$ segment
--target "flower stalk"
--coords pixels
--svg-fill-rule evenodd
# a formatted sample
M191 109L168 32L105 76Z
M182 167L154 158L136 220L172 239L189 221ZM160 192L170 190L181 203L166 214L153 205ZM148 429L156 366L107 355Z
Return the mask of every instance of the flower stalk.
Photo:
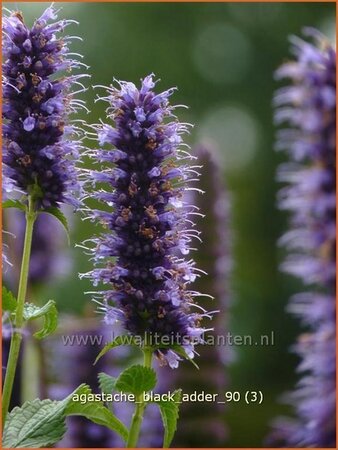
M17 307L15 312L14 325L14 330L11 343L7 367L3 390L2 409L2 424L4 426L9 407L13 386L22 339L22 335L21 331L24 321L24 305L26 297L29 271L29 266L32 242L34 224L37 216L31 197L29 198L28 208L26 214L26 228L20 276L17 300Z
M132 420L127 443L127 448L136 448L138 440L143 419L143 416L146 405L146 403L144 400L144 392L138 396L137 395L136 401L136 405ZM144 352L144 367L151 368L152 362L152 349L145 348L143 352Z

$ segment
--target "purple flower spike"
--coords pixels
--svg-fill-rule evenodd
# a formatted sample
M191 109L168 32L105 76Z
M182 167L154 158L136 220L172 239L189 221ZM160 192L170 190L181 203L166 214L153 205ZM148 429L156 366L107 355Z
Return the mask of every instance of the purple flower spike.
M293 51L297 60L283 65L276 74L278 78L291 78L292 85L279 90L275 98L277 122L286 121L290 127L279 132L278 148L287 150L291 161L280 168L279 178L289 184L280 192L280 207L291 212L290 230L281 238L281 242L289 255L281 268L301 279L308 288L307 292L296 295L291 299L289 310L299 317L308 331L299 337L295 349L301 360L298 370L303 376L294 392L289 395L289 402L294 405L297 417L293 420L280 419L276 424L274 436L291 447L335 447L335 265L335 217L336 99L336 53L323 36L314 29L306 29L305 34L314 38L314 45L292 37Z
M197 188L188 187L189 182L196 180L196 167L185 163L193 158L184 150L180 148L183 144L181 135L187 132L187 125L179 123L173 114L173 107L168 104L173 89L157 94L152 90L155 84L151 75L142 80L140 91L133 83L119 82L119 89L112 87L108 89L109 95L104 99L109 102L108 115L115 123L115 128L105 125L96 127L100 144L107 143L109 148L92 152L93 159L100 163L105 160L106 167L89 173L92 184L106 186L106 190L96 189L92 196L105 204L105 211L90 210L89 215L94 220L104 222L109 232L91 240L93 245L92 252L96 268L84 276L91 278L95 286L100 282L109 284L113 289L103 292L103 306L107 322L121 321L129 333L140 336L148 335L158 340L164 337L167 343L180 343L192 357L193 344L201 340L204 329L199 326L199 321L205 314L190 310L198 293L186 287L200 274L192 259L187 260L183 257L190 252L192 238L199 238L190 217L197 213L195 207L182 204L182 195L184 190ZM181 359L173 350L159 349L157 356L175 369Z
M232 265L230 221L231 211L231 197L223 181L222 166L217 149L209 142L198 144L192 151L202 166L199 186L205 191L204 195L189 192L184 198L190 204L198 205L199 209L206 217L198 217L195 224L202 233L203 242L198 243L196 261L199 267L207 272L208 276L202 277L195 281L194 286L196 290L209 293L214 297L213 308L220 311L213 320L214 330L206 333L206 342L209 337L225 336L228 327L230 296L229 283ZM184 402L180 408L180 419L184 426L178 428L173 443L174 447L190 448L199 447L223 447L226 442L227 433L225 415L225 405L201 402L198 409L194 403ZM185 393L191 393L196 390L212 393L221 393L226 392L229 382L227 372L227 367L232 357L228 346L216 345L202 345L198 350L200 356L199 371L191 371L189 366L184 366L166 381L168 390L174 390L174 386L180 386ZM208 309L209 298L202 298L199 303L200 307ZM196 434L196 425L200 431Z
M3 153L4 173L18 189L32 196L38 209L42 209L66 203L77 205L74 195L79 189L74 161L82 147L81 140L69 140L75 136L79 137L80 129L69 122L68 115L82 108L86 109L82 101L74 98L74 87L78 92L86 90L79 80L87 75L71 74L73 69L84 65L71 57L75 54L69 53L68 44L73 37L57 38L58 34L75 21L69 20L61 20L49 23L57 18L57 13L51 5L34 24L30 29L25 24L22 14L16 11L3 18L3 120ZM60 76L65 71L67 76Z

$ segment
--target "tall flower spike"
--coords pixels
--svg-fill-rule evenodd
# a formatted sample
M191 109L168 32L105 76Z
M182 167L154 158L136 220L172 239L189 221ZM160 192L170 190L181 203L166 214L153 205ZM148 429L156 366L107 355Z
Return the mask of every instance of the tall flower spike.
M335 224L335 166L336 148L335 144L336 100L336 53L323 36L314 29L304 29L305 34L314 39L314 45L297 38L292 38L293 50L297 60L283 65L277 72L277 78L291 78L293 84L278 91L275 100L277 107L276 118L278 123L286 120L290 127L279 132L278 147L288 151L290 162L281 166L279 173L280 180L289 183L280 193L280 208L291 211L290 231L282 237L281 242L289 255L281 268L301 279L308 288L307 292L296 295L290 301L289 310L301 319L307 330L298 340L295 349L301 359L298 371L304 375L289 398L290 403L294 405L297 416L294 420L277 420L275 435L290 446L319 447L335 447Z
M201 274L192 259L186 260L180 256L190 253L192 239L199 236L189 217L196 213L195 207L182 204L182 194L185 189L197 189L188 186L190 182L197 179L196 167L185 163L193 158L184 149L181 135L187 132L187 125L178 122L173 113L174 108L168 104L173 88L156 95L153 90L155 84L151 75L143 79L140 90L133 83L119 82L119 89L111 86L108 90L109 96L104 98L109 103L108 116L115 121L115 128L105 124L97 127L98 138L101 145L108 144L109 149L94 150L91 155L95 161L107 167L89 173L92 184L106 186L106 190L96 188L91 195L106 205L104 210L89 210L89 215L93 220L106 223L107 233L92 239L92 253L96 268L86 275L96 286L99 282L108 283L113 289L102 292L106 323L112 324L117 320L122 322L124 327L129 333L140 336L149 335L158 340L165 336L175 343L182 344L191 358L194 344L201 339L204 329L199 326L199 321L206 313L192 310L197 292L189 290L186 286ZM173 350L160 350L156 356L174 368L178 366L180 358Z
M58 206L64 202L77 205L74 194L79 188L74 161L82 147L79 127L69 123L69 114L85 108L84 101L74 98L76 88L78 92L86 90L79 79L88 76L83 74L70 75L71 71L85 65L72 58L74 54L69 53L68 44L75 37L69 36L58 38L58 34L75 21L69 20L57 20L57 11L50 5L30 29L26 26L22 15L18 10L3 18L3 152L4 174L23 192L32 196L38 209ZM69 75L61 77L64 71ZM78 140L70 140L71 135Z
M200 231L203 242L198 243L196 261L200 268L207 272L208 276L202 277L195 281L193 286L197 290L210 293L214 298L213 307L219 311L213 322L215 330L206 334L216 336L224 336L228 328L229 306L229 281L232 262L231 257L229 228L230 224L230 198L223 181L222 167L216 150L211 144L198 144L193 150L193 154L202 166L199 186L205 191L204 195L189 193L184 198L188 203L197 205L206 218L198 217L195 223ZM225 445L226 437L225 405L216 405L208 402L201 403L197 409L194 403L185 402L180 407L180 418L184 426L178 428L174 441L174 447L221 447ZM227 376L227 366L231 358L228 347L217 345L204 345L199 348L200 360L199 364L200 370L192 372L188 366L183 367L167 380L169 390L176 386L180 386L184 392L188 393L196 390L214 393L221 393L226 391L228 383ZM200 307L207 308L209 299L203 298L200 302ZM196 433L196 424L199 428L200 433Z

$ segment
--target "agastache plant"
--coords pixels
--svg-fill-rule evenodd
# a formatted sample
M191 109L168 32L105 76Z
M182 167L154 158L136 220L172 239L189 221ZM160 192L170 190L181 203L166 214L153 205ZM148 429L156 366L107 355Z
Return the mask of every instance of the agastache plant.
M75 163L83 146L80 122L70 121L70 115L85 107L83 101L75 98L77 93L86 90L79 79L89 75L72 73L73 69L81 68L83 64L75 58L80 55L70 53L68 44L77 37L64 35L64 28L76 21L70 20L57 20L57 11L50 5L30 28L25 24L22 12L9 10L3 19L3 82L2 86L3 100L3 175L6 191L10 185L14 194L4 199L3 208L18 208L26 212L26 227L17 298L9 291L3 289L3 309L11 324L12 334L3 390L2 421L4 428L3 445L7 447L52 446L65 431L65 408L70 399L64 400L53 424L44 424L48 417L44 410L51 412L53 407L50 400L27 402L20 408L16 408L8 414L9 408L24 329L26 322L44 316L44 327L33 335L41 339L52 333L57 326L57 313L55 302L51 300L41 307L26 301L34 223L39 213L49 213L59 219L66 228L67 222L60 209L61 204L68 203L74 206L79 206L78 194L80 189ZM36 434L36 429L44 429L43 435ZM89 386L80 386L80 390L89 389ZM22 416L27 427L22 427Z
M335 218L336 198L335 194L336 124L336 52L324 36L314 29L305 29L304 34L312 38L314 43L307 42L296 37L292 37L292 50L296 60L285 63L277 72L277 78L291 78L291 85L278 90L275 99L276 107L276 119L278 123L286 121L289 127L279 132L278 148L287 150L289 161L280 167L279 179L287 184L280 192L279 205L290 212L290 230L281 238L281 243L288 253L281 269L301 279L307 290L292 297L288 309L301 320L307 331L298 338L295 349L301 360L298 369L302 376L294 392L288 396L288 400L294 407L296 414L295 419L281 419L276 422L274 436L290 446L319 447L335 447L335 380L336 376L335 347L335 284L336 280L335 237L336 222Z
M183 357L193 359L195 343L202 342L205 330L200 323L202 318L210 315L196 304L194 299L201 294L187 287L200 273L192 259L185 258L192 248L192 238L199 238L199 233L194 227L191 217L198 212L196 207L183 204L182 197L184 190L197 188L189 185L194 181L198 181L198 166L189 165L192 156L185 150L182 135L188 131L188 125L180 123L174 114L174 107L170 105L169 98L175 90L171 89L158 94L154 92L155 83L152 75L145 77L139 89L131 82L119 82L117 87L107 87L108 96L101 98L109 103L107 114L116 127L104 123L95 127L100 146L106 148L94 150L88 153L100 166L98 170L90 170L84 173L84 177L93 188L89 196L101 202L103 209L87 208L87 214L90 219L105 226L106 231L83 244L92 256L96 268L83 276L90 278L95 286L101 283L108 285L108 289L97 292L94 297L99 303L107 324L121 323L127 333L140 343L144 353L144 366L133 366L131 373L136 376L136 367L145 377L152 378L151 360L153 354L164 364L176 369ZM140 391L128 438L127 447L134 447L137 443L146 402ZM141 391L150 390L153 386L148 386Z

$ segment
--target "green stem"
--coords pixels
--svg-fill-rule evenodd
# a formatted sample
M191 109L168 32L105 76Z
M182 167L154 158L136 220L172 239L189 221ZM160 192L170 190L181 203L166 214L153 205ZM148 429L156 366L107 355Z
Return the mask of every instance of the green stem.
M4 384L2 400L2 426L4 427L6 417L8 412L18 360L22 338L22 328L24 323L24 319L23 315L24 311L24 304L26 299L26 295L29 271L29 267L33 230L34 224L37 214L34 210L31 198L29 198L29 204L26 213L26 228L23 252L17 299L17 306L13 323L14 332L12 336Z
M127 443L127 448L136 448L137 442L138 442L141 425L143 420L143 416L146 405L144 401L144 392L142 394L136 397L136 405L132 420ZM144 366L150 368L152 361L152 349L144 349Z

